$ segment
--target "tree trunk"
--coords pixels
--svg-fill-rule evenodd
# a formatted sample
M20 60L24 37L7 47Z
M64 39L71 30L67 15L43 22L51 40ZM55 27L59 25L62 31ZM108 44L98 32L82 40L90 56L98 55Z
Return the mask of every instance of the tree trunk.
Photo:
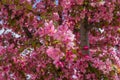
M88 25L86 21L86 20L80 23L80 45L82 52L82 54L89 54L89 41L88 34L89 30L87 29Z

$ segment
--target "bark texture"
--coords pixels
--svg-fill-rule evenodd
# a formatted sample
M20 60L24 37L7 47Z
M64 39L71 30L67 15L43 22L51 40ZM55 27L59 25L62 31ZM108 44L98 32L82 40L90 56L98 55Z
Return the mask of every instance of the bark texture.
M89 32L88 28L89 26L87 20L86 19L80 23L80 46L82 50L82 54L89 54L89 44L88 32ZM87 46L88 48L88 49L86 48Z

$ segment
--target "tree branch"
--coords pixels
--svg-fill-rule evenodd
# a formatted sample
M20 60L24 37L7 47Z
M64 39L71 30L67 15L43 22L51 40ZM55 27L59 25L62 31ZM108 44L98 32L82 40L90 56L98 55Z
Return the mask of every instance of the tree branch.
M31 33L28 29L27 27L22 27L28 38L32 38L33 37Z

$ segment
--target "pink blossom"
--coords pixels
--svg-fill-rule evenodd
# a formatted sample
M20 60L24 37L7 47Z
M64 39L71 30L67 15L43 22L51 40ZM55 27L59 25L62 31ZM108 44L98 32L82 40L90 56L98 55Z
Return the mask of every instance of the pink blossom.
M53 24L53 21L50 21L48 24L46 21L44 30L45 34L48 34L49 36L53 36L56 31L56 30Z
M54 35L54 37L53 35L54 39L56 39L60 41L61 41L67 45L68 49L68 50L72 48L74 48L75 43L74 45L75 35L71 32L73 31L69 30L67 25L62 25L60 26L59 26L57 31Z
M76 2L77 4L82 5L84 1L85 0L76 0Z
M4 47L2 46L0 46L0 55L2 55L5 51Z
M49 46L46 52L48 56L52 58L53 60L58 61L64 56L64 53L61 52L59 48L55 48L51 46Z
M54 60L53 65L54 63L57 68L59 67L63 68L64 66L63 62L59 61L55 61Z
M119 46L120 42L120 30L119 32L120 24L120 9L119 11L120 0L12 0L2 0L0 3L0 28L3 29L2 34L0 32L0 80L26 80L29 74L31 76L29 80L87 80L103 80L107 78L109 80L120 80L120 52ZM86 45L84 45L84 41L81 41L81 34L83 37L86 32L88 33L90 47ZM91 51L87 54L81 53L85 50ZM84 27L85 33L79 34L82 32L81 27ZM31 53L24 56L20 55L25 51L25 53ZM14 36L19 33L20 37L18 39ZM30 33L32 36L32 38L29 38ZM99 71L99 75L95 73ZM24 26L27 29L23 29ZM87 37L85 41L88 41ZM93 27L88 28L92 25ZM7 30L11 30L10 32ZM33 50L29 49L32 48Z
M84 50L88 50L90 48L88 46L84 46L83 48Z
M74 61L74 60L76 57L77 56L73 53L69 51L66 53L66 60L70 61Z
M55 12L54 14L53 12L53 17L55 20L59 20L59 16L57 12Z

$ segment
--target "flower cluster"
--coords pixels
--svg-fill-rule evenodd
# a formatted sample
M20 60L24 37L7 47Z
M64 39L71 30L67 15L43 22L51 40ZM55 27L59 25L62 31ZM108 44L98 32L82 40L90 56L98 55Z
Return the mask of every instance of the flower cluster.
M120 22L120 10L119 6L120 4L120 0L0 0L0 80L120 80Z

